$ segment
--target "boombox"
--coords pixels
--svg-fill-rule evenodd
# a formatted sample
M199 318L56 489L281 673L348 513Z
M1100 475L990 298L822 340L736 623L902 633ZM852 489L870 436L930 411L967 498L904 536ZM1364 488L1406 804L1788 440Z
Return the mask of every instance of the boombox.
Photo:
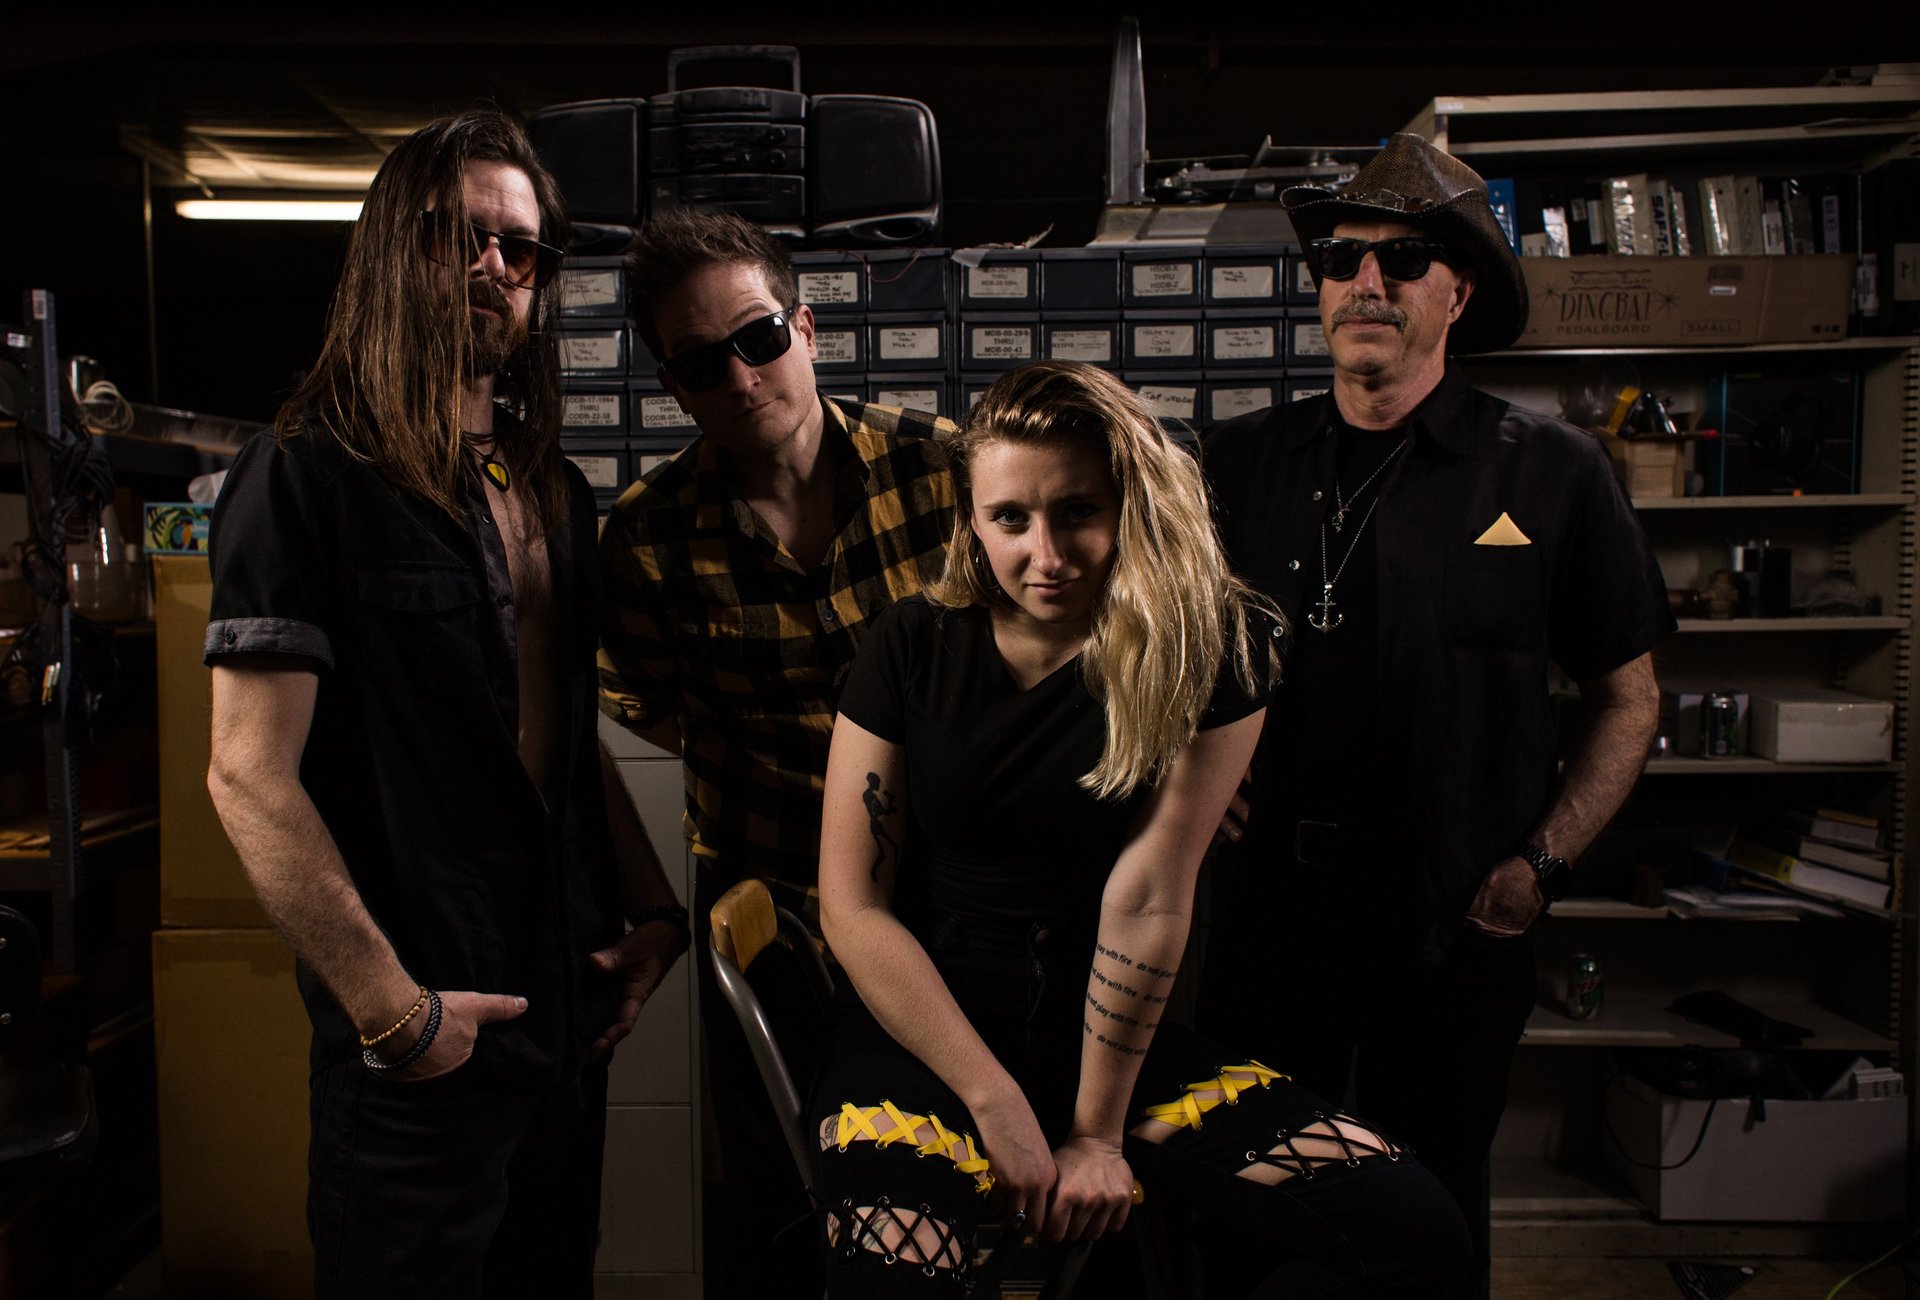
M783 236L833 247L926 243L937 234L942 209L938 141L931 111L917 100L861 95L803 95L797 49L785 46L707 46L674 51L668 58L668 92L645 100L606 100L554 106L530 115L529 132L581 223L636 224L647 211L682 206L737 212ZM680 87L686 67L714 63L773 66L783 86ZM579 227L576 240L605 234Z

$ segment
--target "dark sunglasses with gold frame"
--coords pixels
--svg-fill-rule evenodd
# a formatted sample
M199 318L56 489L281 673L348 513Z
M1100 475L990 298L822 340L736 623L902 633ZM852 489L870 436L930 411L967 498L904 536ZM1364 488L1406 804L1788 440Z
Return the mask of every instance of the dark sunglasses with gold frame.
M461 222L445 211L427 210L419 214L419 232L422 250L430 260L443 265L470 266L497 243L505 271L505 281L516 288L541 289L553 280L565 255L563 250L527 236L491 230L471 221Z

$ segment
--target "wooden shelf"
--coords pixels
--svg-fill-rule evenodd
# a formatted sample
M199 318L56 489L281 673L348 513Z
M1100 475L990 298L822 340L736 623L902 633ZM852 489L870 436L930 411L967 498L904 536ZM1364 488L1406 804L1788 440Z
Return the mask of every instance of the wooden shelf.
M1791 496L1786 495L1665 498L1649 498L1633 501L1632 505L1639 511L1751 510L1899 508L1914 505L1913 494L1893 493L1857 493Z
M1673 1046L1738 1047L1740 1041L1732 1035L1690 1021L1665 1009L1677 994L1607 989L1605 1006L1599 1018L1583 1021L1571 1020L1556 1007L1537 1004L1528 1019L1522 1047L1669 1047ZM1808 1001L1790 998L1743 996L1740 1000L1773 1018L1813 1030L1799 1050L1891 1051L1893 1041Z
M1678 632L1685 633L1739 634L1744 633L1846 632L1896 632L1908 629L1912 622L1905 618L1885 616L1865 617L1749 618L1723 620L1691 618L1678 620Z
M1895 774L1905 770L1904 765L1896 762L1857 764L1825 763L1783 763L1764 758L1744 757L1710 759L1682 757L1654 758L1645 765L1645 776L1769 775L1802 774Z

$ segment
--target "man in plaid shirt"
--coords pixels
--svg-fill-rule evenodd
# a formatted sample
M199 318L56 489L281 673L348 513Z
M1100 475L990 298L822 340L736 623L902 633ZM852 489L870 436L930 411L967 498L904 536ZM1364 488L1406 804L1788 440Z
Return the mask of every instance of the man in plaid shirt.
M634 732L685 759L687 829L696 859L695 915L703 917L724 889L749 875L766 879L780 902L812 919L822 788L839 687L867 620L937 577L952 528L954 496L940 435L952 426L922 413L822 398L814 387L814 320L797 295L789 256L763 230L734 216L680 209L651 219L630 250L630 300L638 329L662 364L660 379L697 422L703 436L625 493L601 535L608 608L600 664L602 708ZM737 1026L712 984L710 963L698 962L710 1057L710 1086L731 1195L719 1223L724 1295L818 1294L822 1288L812 1230L772 1235L811 1208Z

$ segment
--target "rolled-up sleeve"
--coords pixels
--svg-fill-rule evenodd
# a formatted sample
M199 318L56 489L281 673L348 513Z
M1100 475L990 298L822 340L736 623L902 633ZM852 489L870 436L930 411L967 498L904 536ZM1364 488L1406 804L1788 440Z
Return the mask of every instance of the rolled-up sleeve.
M319 513L310 476L297 458L269 432L257 436L240 454L216 502L209 545L214 590L202 657L210 665L229 655L263 653L303 656L331 669L334 665L333 638L328 634L325 589L328 561L316 521Z

